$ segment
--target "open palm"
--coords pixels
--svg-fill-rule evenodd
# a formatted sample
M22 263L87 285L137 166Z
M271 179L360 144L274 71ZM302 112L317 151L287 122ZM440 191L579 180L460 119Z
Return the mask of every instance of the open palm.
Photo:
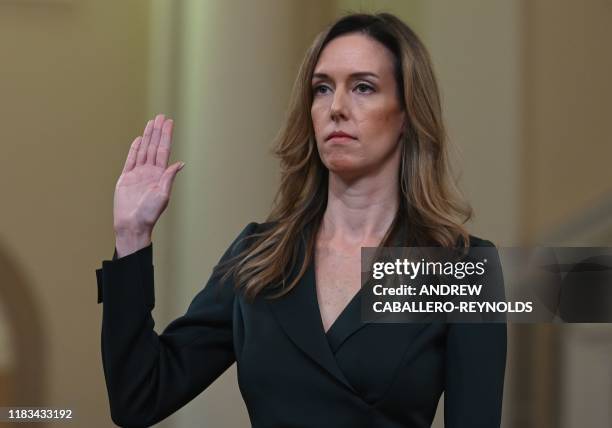
M133 233L151 233L154 226L162 213L168 205L172 184L177 173L182 168L183 162L178 162L168 167L167 165L170 154L172 138L173 121L161 114L148 122L142 136L135 139L131 146L122 172L116 184L114 199L114 227L116 232L129 231Z

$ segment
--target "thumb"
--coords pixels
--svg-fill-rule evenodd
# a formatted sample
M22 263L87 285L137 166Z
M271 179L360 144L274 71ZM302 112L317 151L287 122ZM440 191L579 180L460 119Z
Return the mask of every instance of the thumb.
M171 189L175 178L178 172L182 169L185 164L184 162L177 162L166 169L162 175L161 180L161 185L164 193L170 195Z

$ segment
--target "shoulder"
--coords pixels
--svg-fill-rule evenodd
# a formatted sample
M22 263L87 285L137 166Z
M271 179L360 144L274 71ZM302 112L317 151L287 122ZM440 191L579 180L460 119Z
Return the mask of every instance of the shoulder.
M245 225L239 235L249 235L255 233L263 232L273 226L277 222L263 222L251 221Z
M260 223L255 221L251 221L244 226L237 235L235 235L229 246L224 253L218 265L224 263L229 260L234 260L235 257L244 251L247 247L253 243L261 231L265 230L268 223Z
M262 233L268 230L278 222L261 222L251 221L246 225L234 240L232 246L236 251L240 248L244 247L248 241L250 241L258 236Z
M263 232L268 230L274 226L278 224L278 221L267 221L265 222L259 223L255 223L256 225L256 231L259 232Z
M469 246L472 247L495 247L495 245L492 241L473 235L470 234L469 237L470 243L469 241Z
M261 222L251 221L245 226L237 237L244 238L254 237L262 233L267 231L278 222Z
M468 252L467 257L476 259L487 258L494 260L498 260L498 249L495 244L491 241L478 236L472 235L470 233L469 238L470 239Z
M476 236L470 234L470 244L467 256L468 259L479 260L485 259L490 260L490 266L494 266L499 267L501 263L500 259L499 250L493 242L489 240Z

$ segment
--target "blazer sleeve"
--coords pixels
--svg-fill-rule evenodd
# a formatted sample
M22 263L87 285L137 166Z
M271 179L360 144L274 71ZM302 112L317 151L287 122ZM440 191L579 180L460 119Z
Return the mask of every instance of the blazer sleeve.
M445 428L498 428L501 423L502 404L507 345L507 331L505 322L491 323L461 323L449 324L447 338L444 414ZM501 276L494 278L503 287L503 280L500 260L495 250L494 273ZM484 241L483 246L495 246L489 241Z
M252 222L246 226L222 256L203 289L195 296L184 315L171 322L159 336L155 331L151 312L154 306L154 282L152 258L152 244L126 256L112 260L103 260L101 269L96 270L99 291L98 302L103 301L101 343L103 369L106 383L112 421L121 426L138 427L149 426L165 418L189 402L206 388L235 361L233 345L232 321L235 292L232 281L221 282L221 275L217 275L217 266L242 250L243 239L253 232L258 223Z

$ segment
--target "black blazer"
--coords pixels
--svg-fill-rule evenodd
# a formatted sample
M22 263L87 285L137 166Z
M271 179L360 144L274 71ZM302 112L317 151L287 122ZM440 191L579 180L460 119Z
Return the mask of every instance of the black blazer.
M239 386L254 428L427 427L431 425L441 393L445 392L445 427L499 427L506 357L506 324L468 324L420 323L388 324L362 323L360 316L360 292L353 298L326 334L323 329L316 295L314 270L312 264L299 284L284 297L272 300L259 296L251 304L233 290L233 284L221 282L216 267L206 285L194 298L184 315L171 322L160 336L155 331L151 311L155 305L152 244L127 256L103 261L102 268L96 271L99 303L103 301L102 358L112 420L118 425L136 427L149 426L169 416L199 394L236 361ZM247 225L223 255L219 263L238 253L248 241L240 241L266 224L253 222ZM492 243L472 237L472 246L488 246Z

